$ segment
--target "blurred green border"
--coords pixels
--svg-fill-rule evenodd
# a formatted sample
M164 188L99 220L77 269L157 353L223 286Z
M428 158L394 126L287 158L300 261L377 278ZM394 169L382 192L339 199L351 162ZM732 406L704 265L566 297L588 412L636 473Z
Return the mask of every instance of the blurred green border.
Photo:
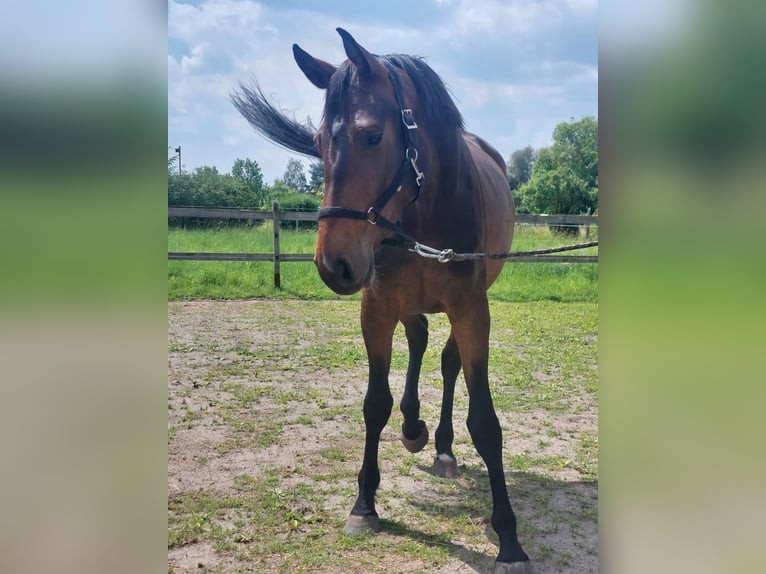
M766 571L763 554L766 463L762 448L766 431L763 345L766 320L765 194L766 184L766 76L762 72L766 41L762 28L766 12L763 2L707 2L655 6L657 22L677 11L665 37L644 28L645 42L611 36L611 43L601 45L600 190L601 243L600 248L600 538L604 547L599 557L606 572L717 572L744 573ZM617 22L607 20L602 27L606 37Z

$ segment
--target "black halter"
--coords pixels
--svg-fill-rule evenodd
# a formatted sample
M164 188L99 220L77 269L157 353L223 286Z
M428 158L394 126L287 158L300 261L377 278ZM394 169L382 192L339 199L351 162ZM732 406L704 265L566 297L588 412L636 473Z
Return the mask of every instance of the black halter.
M379 225L395 233L408 242L415 242L415 240L405 232L395 223L381 215L382 210L397 192L402 189L402 183L409 163L414 171L417 186L415 196L410 203L418 199L425 174L419 170L417 165L418 153L416 147L416 135L414 131L417 127L411 109L404 107L402 92L401 80L391 65L385 62L386 66L401 113L403 127L402 130L405 147L404 157L396 174L391 182L385 190L366 211L352 209L341 207L331 207L321 208L318 213L318 218L337 217L365 220L374 225Z

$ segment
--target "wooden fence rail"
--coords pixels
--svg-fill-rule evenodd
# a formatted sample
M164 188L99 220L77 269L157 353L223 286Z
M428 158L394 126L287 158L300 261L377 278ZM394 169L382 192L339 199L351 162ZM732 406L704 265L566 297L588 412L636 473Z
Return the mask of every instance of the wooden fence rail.
M308 262L313 260L313 254L284 254L279 251L279 221L317 221L317 212L293 212L281 210L275 200L271 211L239 209L192 207L168 207L168 217L184 217L253 220L272 220L274 232L273 253L214 253L168 252L168 260L217 261L261 261L274 263L274 281L277 288L281 288L280 269L280 262ZM539 215L517 214L515 224L550 225L585 225L587 236L591 225L598 225L598 216L560 215ZM517 257L508 260L508 262L582 263L598 263L598 256L567 256L545 255Z

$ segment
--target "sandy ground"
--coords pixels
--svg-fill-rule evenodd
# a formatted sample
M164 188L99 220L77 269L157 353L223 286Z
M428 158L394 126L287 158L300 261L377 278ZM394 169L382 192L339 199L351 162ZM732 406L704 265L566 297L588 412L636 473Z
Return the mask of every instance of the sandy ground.
M366 383L366 359L357 356L350 365L318 364L315 349L349 340L359 344L358 327L352 323L330 329L321 319L355 303L319 302L238 301L234 302L176 302L168 305L169 337L168 400L169 406L168 499L192 492L231 494L236 476L277 469L287 476L285 487L307 482L312 473L327 472L327 460L320 455L331 445L350 454L331 461L351 487L361 459L362 441L355 413L360 411ZM574 464L560 468L538 470L551 481L543 483L508 474L512 500L515 488L526 495L515 507L517 514L537 532L534 548L525 545L535 559L538 574L549 572L598 572L597 481L582 474ZM545 437L545 456L576 459L575 445L584 432L597 437L597 407L593 396L572 397L572 409L554 414L542 409L518 413L497 412L504 430L505 452L540 452L541 437ZM434 499L429 466L433 456L432 441L420 455L422 460L406 473L396 472L396 459L406 454L400 443L398 429L401 422L396 410L381 439L381 492L394 490L410 501ZM358 571L463 573L490 571L496 550L489 538L482 544L454 540L456 550L447 561L436 568L425 564L392 562L368 568L361 564ZM255 433L252 441L241 440L221 418L221 409L236 402L236 390L255 382L264 389L251 416L259 422L285 422L272 441ZM249 570L230 552L217 552L209 539L169 549L168 561L171 572L236 572ZM455 481L456 488L472 488L483 466L461 421L465 419L465 392L456 394L455 447L462 473ZM421 374L421 403L433 437L442 393L437 385L424 383L439 378L438 370ZM344 520L353 500L332 494L324 499L324 509ZM380 515L409 512L401 497L382 497ZM447 334L446 327L437 325L430 337L436 354ZM396 381L404 380L404 368L392 368L392 389L398 404ZM277 562L271 568L265 560L254 571L285 571ZM394 349L403 352L406 343L399 336ZM321 572L341 572L328 567ZM309 417L311 425L299 423Z

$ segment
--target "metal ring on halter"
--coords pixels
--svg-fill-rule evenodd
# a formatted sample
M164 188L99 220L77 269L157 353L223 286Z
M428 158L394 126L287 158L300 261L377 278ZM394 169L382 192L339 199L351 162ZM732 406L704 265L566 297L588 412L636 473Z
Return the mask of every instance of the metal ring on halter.
M367 217L366 219L370 224L375 225L377 224L377 221L379 214L375 208L374 206L368 209L366 213Z
M418 152L416 148L412 147L408 147L405 152L405 154L406 158L412 162L416 162L418 158ZM410 151L414 152L414 157L410 157Z

